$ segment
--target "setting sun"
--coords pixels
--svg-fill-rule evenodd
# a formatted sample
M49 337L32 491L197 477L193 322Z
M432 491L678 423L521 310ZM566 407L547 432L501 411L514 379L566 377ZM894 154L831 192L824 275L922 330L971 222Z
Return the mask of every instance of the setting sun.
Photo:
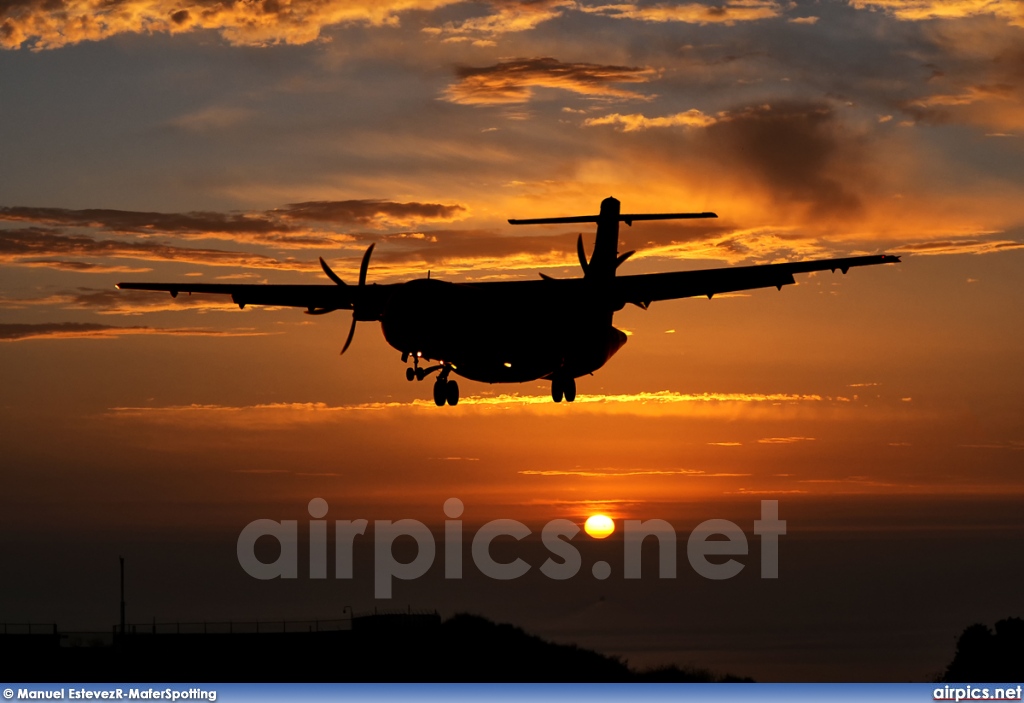
M612 534L615 528L614 522L610 517L600 514L596 514L589 517L585 522L584 529L589 536L599 539L603 539Z

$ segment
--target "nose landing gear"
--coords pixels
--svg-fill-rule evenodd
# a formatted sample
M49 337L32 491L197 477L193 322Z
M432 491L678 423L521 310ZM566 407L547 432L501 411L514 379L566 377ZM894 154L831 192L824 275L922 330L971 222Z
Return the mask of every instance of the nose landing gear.
M411 355L413 359L413 366L407 368L405 373L407 381L414 381L412 380L422 381L428 375L438 370L442 369L442 365L437 365L425 368L420 368L419 364L420 354ZM402 358L403 362L407 362L410 355L409 353L403 353Z
M413 359L413 367L407 367L405 375L408 381L416 380L421 382L426 376L436 372L440 372L433 386L433 398L436 405L440 407L446 404L453 406L457 405L459 401L459 388L457 382L448 378L453 368L452 364L443 362L439 364L424 368L419 367L420 354L411 355L405 352L402 356L403 361L407 361L410 355Z

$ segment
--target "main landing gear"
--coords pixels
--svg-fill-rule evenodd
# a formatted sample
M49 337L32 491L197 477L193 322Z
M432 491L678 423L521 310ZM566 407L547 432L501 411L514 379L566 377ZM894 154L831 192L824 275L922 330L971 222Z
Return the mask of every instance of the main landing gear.
M457 382L446 377L450 367L446 367L435 382L433 389L433 396L435 404L440 407L446 403L452 406L457 405L459 400L459 390Z
M459 388L457 382L448 378L453 368L451 364L445 363L424 368L419 367L419 355L412 355L413 361L413 366L406 369L406 377L408 381L414 380L421 381L428 375L440 371L433 388L433 398L436 405L440 407L446 404L453 406L457 405L459 401ZM406 353L402 355L403 361L407 361L410 355Z
M557 403L562 401L563 397L568 402L573 402L576 397L576 383L574 378L559 377L557 376L552 379L552 388L551 392L553 401Z

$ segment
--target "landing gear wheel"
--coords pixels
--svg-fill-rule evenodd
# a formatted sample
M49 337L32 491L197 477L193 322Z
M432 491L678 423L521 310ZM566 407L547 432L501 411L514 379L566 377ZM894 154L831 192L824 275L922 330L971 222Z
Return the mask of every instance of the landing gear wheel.
M425 376L425 372L422 368L418 368L416 369L415 370L415 374L416 380L421 381L422 381Z
M415 370L411 367L407 368L405 373L407 381L412 381L415 376Z
M564 381L563 386L563 391L566 402L572 403L576 397L576 383L574 378L569 378Z
M444 406L447 400L447 390L448 382L439 378L434 384L433 389L433 397L435 404L439 407Z
M551 392L553 401L557 403L561 402L563 398L564 392L560 379L554 378L556 379L552 379L552 388Z
M447 403L451 406L456 406L459 401L459 390L457 382L453 381L448 381L446 387L445 392Z

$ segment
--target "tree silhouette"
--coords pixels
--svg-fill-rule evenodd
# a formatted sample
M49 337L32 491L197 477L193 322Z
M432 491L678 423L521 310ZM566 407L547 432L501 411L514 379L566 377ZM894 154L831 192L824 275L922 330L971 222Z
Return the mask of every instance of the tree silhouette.
M958 639L956 653L941 678L942 682L972 683L981 682L1016 682L1024 677L1024 619L1013 617L996 622L994 632L983 624L975 624L967 627Z

